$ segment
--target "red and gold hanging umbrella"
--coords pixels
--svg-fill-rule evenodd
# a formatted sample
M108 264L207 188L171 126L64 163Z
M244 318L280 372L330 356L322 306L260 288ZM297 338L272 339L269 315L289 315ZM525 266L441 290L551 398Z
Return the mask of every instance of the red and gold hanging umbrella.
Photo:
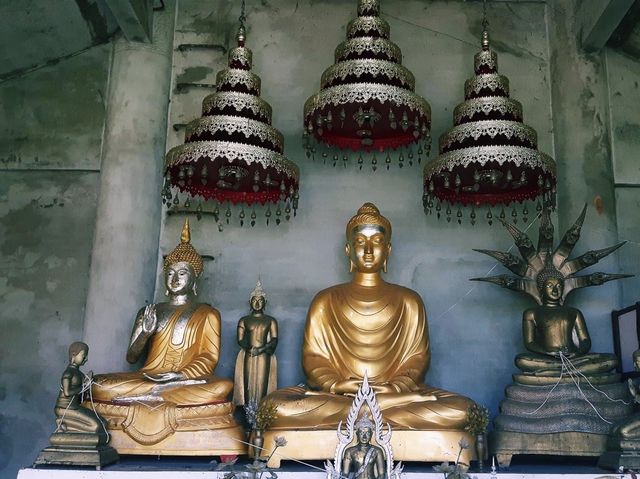
M399 149L398 159L400 168L405 164L405 152L408 164L413 164L414 150L418 161L429 153L431 113L427 101L415 93L415 77L402 63L401 49L390 40L390 25L380 17L379 0L358 0L358 16L347 24L347 40L338 45L335 51L335 63L322 74L320 91L305 101L304 112L307 156L315 156L318 143L343 150L339 156L338 151L333 152L334 166L341 156L346 165L350 152L359 152L357 162L362 169L364 162L361 152L383 152L387 150ZM378 158L373 153L371 163L373 170L378 168ZM388 152L384 161L388 170L392 160Z
M214 215L220 217L220 206L226 210L225 215L228 223L231 216L231 205L269 205L264 212L268 223L273 214L277 224L295 214L298 206L299 171L297 165L283 155L284 146L283 135L271 125L271 106L260 97L261 80L252 70L252 51L245 46L245 30L242 24L243 14L237 37L237 46L229 51L228 68L218 72L216 80L216 92L206 97L202 105L202 117L193 121L186 126L185 143L170 150L166 155L164 200L168 205L177 201L171 187L187 195L216 203ZM243 225L247 214L241 206L238 218ZM254 207L248 219L253 227L257 216ZM271 212L271 204L276 211Z
M438 218L445 216L449 222L454 213L460 224L463 218L462 207L470 208L469 218L472 224L476 223L477 208L487 207L486 219L490 225L494 222L492 208L500 208L499 216L504 220L506 205L538 199L537 211L542 211L542 203L553 204L556 184L556 168L554 160L537 149L537 132L523 122L522 104L509 97L509 79L498 73L497 53L491 50L488 33L485 28L482 40L482 49L474 57L475 76L465 81L465 100L454 109L454 127L439 138L439 156L424 166L424 207L427 214L435 213ZM522 211L523 221L527 221L529 214L525 204ZM517 210L512 206L511 217L517 222Z

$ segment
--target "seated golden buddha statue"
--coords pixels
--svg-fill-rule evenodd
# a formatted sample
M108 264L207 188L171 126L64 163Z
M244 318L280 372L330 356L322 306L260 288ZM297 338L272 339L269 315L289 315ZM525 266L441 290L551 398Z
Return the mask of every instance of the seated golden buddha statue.
M145 446L153 446L148 453L155 454L165 453L178 454L183 450L195 453L190 447L195 446L212 455L210 446L193 442L193 438L185 438L183 442L170 441L163 450L162 442L178 431L211 431L217 429L232 428L231 436L241 437L240 430L232 416L234 407L227 399L233 388L233 381L212 375L219 359L221 319L218 311L208 304L196 302L196 279L203 273L203 259L191 245L189 225L186 220L181 237L181 242L164 260L165 284L170 301L147 305L139 311L135 320L127 354L127 361L134 364L146 349L146 357L143 367L138 371L96 375L92 387L92 397L100 413L108 419L110 428L124 431L134 443L114 433L112 444L120 452L145 453ZM228 447L223 445L221 454L242 452L241 444L231 441Z
M430 362L429 337L424 303L418 293L407 288L383 281L381 272L386 271L391 245L391 224L372 203L365 203L349 222L346 229L346 252L353 275L351 282L334 286L318 293L310 305L306 323L302 354L302 363L309 387L296 386L278 390L266 397L278 404L278 415L271 429L275 435L283 435L282 430L325 430L330 432L329 444L335 443L335 426L346 418L353 399L366 372L381 408L384 420L394 426L394 437L399 439L398 430L427 431L457 431L452 444L456 446L466 423L466 411L471 401L465 397L425 385L423 379ZM419 457L403 457L415 460L433 460L448 459L449 450L428 459L425 452ZM282 454L291 457L304 457L287 448ZM293 443L304 444L302 439L295 437ZM317 439L312 447L317 451L319 447ZM329 458L334 453L329 449Z

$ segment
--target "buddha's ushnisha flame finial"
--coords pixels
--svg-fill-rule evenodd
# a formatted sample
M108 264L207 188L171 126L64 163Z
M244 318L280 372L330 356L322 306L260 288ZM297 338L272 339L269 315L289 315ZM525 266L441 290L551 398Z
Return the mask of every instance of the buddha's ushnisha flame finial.
M203 271L203 259L191 244L191 236L188 218L186 218L183 227L180 238L180 243L176 246L172 252L167 255L164 261L164 269L165 271L172 265L178 262L186 262L190 264L197 276L201 275Z
M252 292L250 296L250 299L257 298L261 298L266 300L266 292L263 290L262 285L260 278L257 281L256 286Z

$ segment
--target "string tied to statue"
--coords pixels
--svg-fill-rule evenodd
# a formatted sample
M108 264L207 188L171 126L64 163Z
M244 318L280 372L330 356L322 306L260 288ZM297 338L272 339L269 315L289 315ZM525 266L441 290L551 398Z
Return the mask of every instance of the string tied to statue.
M606 419L592 402L587 397L580 384L582 378L590 388L604 396L609 402L618 402L628 406L630 402L610 397L606 392L596 387L585 374L580 371L573 363L570 358L560 351L559 356L561 363L561 370L558 379L547 394L544 400L535 410L528 412L524 412L524 414L533 415L539 412L549 400L553 392L562 381L565 375L569 377L578 390L582 398L594 411L601 420L608 424L612 424L612 422Z

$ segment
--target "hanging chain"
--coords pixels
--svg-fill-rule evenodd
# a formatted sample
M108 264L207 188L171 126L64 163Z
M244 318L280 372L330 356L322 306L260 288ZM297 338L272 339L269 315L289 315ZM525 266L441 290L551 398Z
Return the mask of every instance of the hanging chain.
M239 19L240 24L243 28L246 20L245 7L245 0L242 0L241 5L241 13Z
M483 30L487 31L489 23L487 19L487 0L483 0L483 15L482 24ZM244 0L243 0L243 4L244 4Z

